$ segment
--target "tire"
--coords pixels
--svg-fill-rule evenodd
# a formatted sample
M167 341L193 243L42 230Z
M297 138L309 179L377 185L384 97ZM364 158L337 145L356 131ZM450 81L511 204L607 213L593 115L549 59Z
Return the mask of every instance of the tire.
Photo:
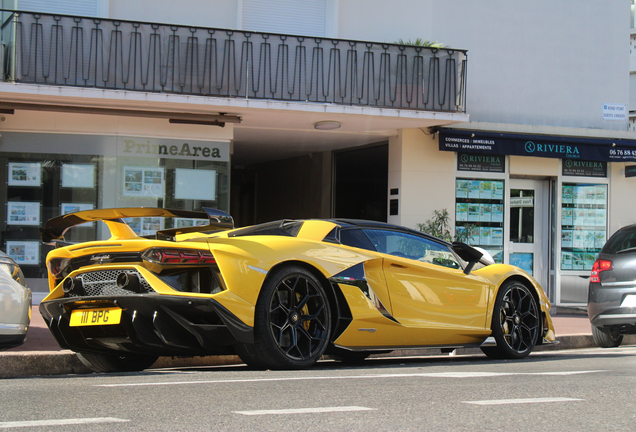
M255 342L252 349L247 345L252 360L257 359L268 369L302 369L312 366L320 359L328 345L331 333L331 316L328 298L320 281L310 272L299 266L286 266L272 272L264 284L256 305L254 334Z
M238 343L234 346L236 353L239 357L249 368L254 369L266 369L267 365L260 357L255 351L254 345Z
M366 352L354 351L339 350L334 356L335 360L339 361L345 364L354 365L363 363L365 359L369 357L370 353Z
M519 359L528 356L536 344L540 333L540 311L534 296L528 287L520 282L510 281L500 286L495 302L491 327L493 336L498 346L493 347L483 347L482 350L488 357L500 359Z
M95 372L130 372L141 371L148 368L157 361L158 356L134 354L111 355L105 354L83 353L77 352L76 355L81 362Z
M592 333L593 339L595 343L598 347L605 348L609 348L618 347L622 343L623 337L619 332L617 327L611 327L608 329L602 329L593 325L592 326Z

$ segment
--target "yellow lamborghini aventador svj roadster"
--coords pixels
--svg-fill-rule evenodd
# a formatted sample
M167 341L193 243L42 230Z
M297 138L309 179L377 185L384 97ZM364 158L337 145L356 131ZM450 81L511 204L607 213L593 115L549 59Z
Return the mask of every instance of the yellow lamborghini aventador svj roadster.
M555 336L545 292L531 276L515 266L492 263L480 251L460 242L452 244L407 228L376 222L353 220L282 220L234 230L231 216L211 208L201 212L162 209L126 208L83 211L50 219L40 231L44 243L57 245L47 256L50 292L39 308L60 346L75 351L80 359L95 371L135 371L149 367L160 356L198 356L236 353L248 365L259 368L308 368L327 353L346 361L360 361L372 353L404 348L427 347L449 348L479 347L491 358L523 358L538 344L553 343ZM205 218L208 225L158 230L153 236L139 237L122 219L134 217ZM104 221L112 233L109 240L71 244L64 242L64 233L73 226L92 221Z

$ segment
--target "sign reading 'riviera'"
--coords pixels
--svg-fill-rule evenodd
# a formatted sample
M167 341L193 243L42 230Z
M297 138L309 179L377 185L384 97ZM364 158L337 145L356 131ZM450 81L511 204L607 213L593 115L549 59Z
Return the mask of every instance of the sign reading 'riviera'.
M501 173L505 172L505 157L501 155L462 153L458 153L457 162L457 171L471 171L494 172Z
M442 129L440 132L439 149L445 151L452 151L460 153L481 154L493 156L504 155L512 155L555 158L585 161L630 162L636 161L636 140L618 140L548 136L457 130Z
M607 177L607 162L592 161L588 161L565 159L562 164L562 174L565 176L574 176L597 177Z

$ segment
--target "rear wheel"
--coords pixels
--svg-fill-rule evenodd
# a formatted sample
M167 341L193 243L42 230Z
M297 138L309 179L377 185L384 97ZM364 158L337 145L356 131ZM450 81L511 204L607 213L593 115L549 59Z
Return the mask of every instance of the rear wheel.
M83 353L77 352L76 355L81 362L95 372L126 372L141 371L148 368L158 360L158 356L134 354L111 355L107 354Z
M619 333L618 327L610 327L609 329L601 328L592 325L592 333L593 339L595 343L598 347L605 348L618 347L622 342L624 336Z
M496 298L492 321L492 335L497 343L497 347L483 347L482 351L491 358L497 358L516 359L525 357L530 354L536 343L539 335L540 323L539 319L540 313L535 297L525 285L519 282L513 281L504 284L500 289Z
M318 361L326 349L331 333L331 316L327 295L320 281L310 271L298 266L285 266L273 272L264 284L256 306L255 321L255 343L251 351L266 367L274 369L299 369L309 367Z

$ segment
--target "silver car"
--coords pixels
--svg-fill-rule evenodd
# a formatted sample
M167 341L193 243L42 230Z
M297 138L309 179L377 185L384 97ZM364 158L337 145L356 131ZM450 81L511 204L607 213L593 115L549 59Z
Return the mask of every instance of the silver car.
M31 291L26 287L24 275L16 262L3 252L0 251L0 350L12 348L23 344L25 340L31 316Z

